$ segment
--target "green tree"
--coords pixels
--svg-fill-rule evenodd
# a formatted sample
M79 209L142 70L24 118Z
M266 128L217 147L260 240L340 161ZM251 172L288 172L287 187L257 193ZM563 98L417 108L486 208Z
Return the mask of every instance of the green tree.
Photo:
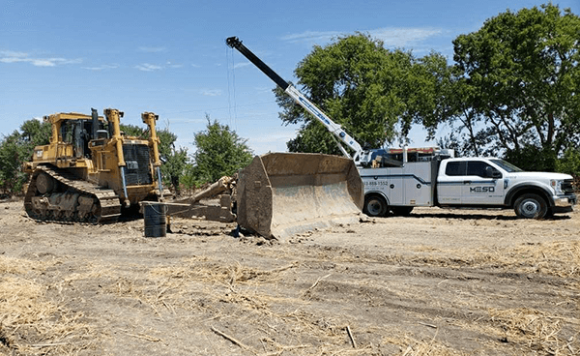
M190 161L188 157L188 161L185 165L184 169L183 174L180 178L180 185L183 186L188 193L193 193L196 187L197 182L196 181L195 171L195 167Z
M229 128L229 126L220 124L215 120L211 121L209 115L206 115L207 123L206 130L194 134L194 143L196 150L193 155L194 167L190 173L192 177L187 179L195 181L196 185L200 185L216 181L223 176L231 176L238 170L246 166L251 162L253 155L245 140L239 137L237 133Z
M184 175L186 166L188 162L187 148L180 148L176 149L175 144L178 137L167 128L156 132L160 140L159 149L160 160L162 161L161 169L163 176L167 178L177 196L181 195L180 186L180 178Z
M22 154L23 162L31 159L34 147L41 145L45 145L49 143L51 135L51 124L48 122L42 122L36 119L31 119L24 122L20 127L20 135L18 143L22 148Z
M400 83L399 94L404 104L405 109L400 118L402 143L409 143L406 138L413 124L420 125L427 129L429 141L434 139L437 128L440 123L452 121L455 117L460 117L463 110L461 101L457 100L456 88L457 78L455 69L448 64L446 57L436 51L413 61L411 66L399 74L402 78Z
M28 160L30 156L28 153L28 147L22 143L22 136L18 131L14 131L13 133L2 138L0 142L0 187L3 195L11 194L20 192L24 183L26 180L26 176L22 171L21 166L23 162Z
M27 180L27 176L22 170L22 164L32 158L33 150L35 146L44 145L49 143L51 128L50 124L41 122L35 119L31 119L24 122L21 126L19 131L15 131L11 134L2 138L0 142L0 189L3 194L11 194L20 193L24 184Z
M580 18L567 9L562 12L557 5L550 4L519 11L515 13L508 11L486 21L481 29L476 32L457 37L454 41L456 68L460 74L457 91L467 107L472 111L469 118L473 127L479 127L479 132L470 133L471 137L488 137L490 142L483 142L492 153L504 152L507 158L526 169L554 169L557 161L568 149L580 147L580 107L577 90L580 86Z
M49 143L51 135L51 124L48 122L42 122L36 119L31 119L26 121L22 124L20 128L21 134L21 142L27 146L27 151L31 156L34 146L45 145Z
M315 46L312 52L300 62L295 72L300 90L321 109L340 125L361 144L377 148L395 139L397 135L396 124L400 124L400 139L405 142L412 123L424 123L436 127L434 116L440 114L448 115L445 103L434 96L445 82L437 70L442 65L444 58L435 53L418 60L409 52L401 50L390 51L384 48L382 41L373 39L369 35L357 34L339 38L336 42L324 47ZM298 136L287 144L290 151L338 153L337 147L328 131L280 89L276 88L275 93L282 111L279 115L284 123L303 123Z
M148 139L149 137L149 131L148 127L144 126L140 126L127 124L120 124L120 130L127 136L132 136L143 139Z
M580 151L573 149L568 149L566 151L561 159L557 160L556 165L556 170L559 172L566 173L580 177Z

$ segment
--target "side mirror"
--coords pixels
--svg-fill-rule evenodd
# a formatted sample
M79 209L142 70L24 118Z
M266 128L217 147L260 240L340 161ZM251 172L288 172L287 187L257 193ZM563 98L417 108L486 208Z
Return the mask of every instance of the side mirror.
M488 178L501 178L502 176L501 172L498 171L489 166L488 165L485 169L485 177Z
M493 178L493 171L492 167L488 166L486 167L485 168L485 177L488 178Z

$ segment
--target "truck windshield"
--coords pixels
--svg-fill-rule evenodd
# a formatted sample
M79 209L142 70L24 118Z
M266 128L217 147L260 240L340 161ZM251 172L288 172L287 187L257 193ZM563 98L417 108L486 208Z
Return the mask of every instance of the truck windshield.
M499 159L491 159L493 160L489 160L492 162L503 169L509 173L516 172L522 172L524 171L520 168L506 161Z

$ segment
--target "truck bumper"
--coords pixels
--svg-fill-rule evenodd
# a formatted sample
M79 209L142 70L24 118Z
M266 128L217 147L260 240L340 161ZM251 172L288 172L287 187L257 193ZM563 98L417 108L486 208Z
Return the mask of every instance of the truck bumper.
M573 211L573 206L577 203L577 199L576 195L569 195L565 196L560 196L554 197L554 205L552 209L553 213L565 213Z

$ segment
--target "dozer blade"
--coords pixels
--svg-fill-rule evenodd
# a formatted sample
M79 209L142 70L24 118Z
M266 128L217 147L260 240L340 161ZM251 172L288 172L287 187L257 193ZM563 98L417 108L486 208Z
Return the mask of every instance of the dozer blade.
M318 228L323 228L338 224L353 223L359 220L363 204L364 196L362 181L353 161L344 157L319 154L287 153L271 153L261 156L256 156L250 165L240 171L237 190L237 210L238 222L241 227L259 234L265 237L283 239L292 235Z

